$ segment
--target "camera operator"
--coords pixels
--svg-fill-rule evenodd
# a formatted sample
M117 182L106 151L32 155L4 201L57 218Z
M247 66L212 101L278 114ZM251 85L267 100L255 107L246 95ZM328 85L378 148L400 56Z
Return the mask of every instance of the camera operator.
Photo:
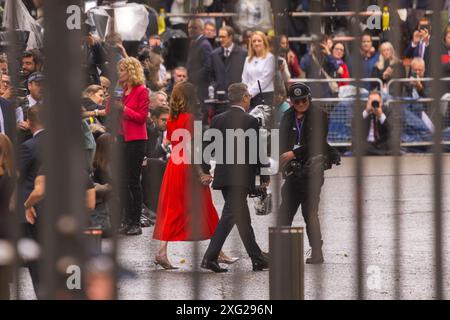
M100 40L94 37L92 33L93 27L85 23L82 26L82 42L81 46L83 63L82 66L84 74L86 78L86 85L96 84L99 85L101 84L100 80L100 76L99 69L103 72L105 68L107 53Z
M312 106L311 99L311 89L303 83L295 83L290 86L288 93L292 107L285 112L280 122L280 167L286 180L281 190L282 202L279 209L281 225L291 226L295 215L300 205L302 206L302 214L305 221L308 239L312 249L311 255L305 262L313 265L323 263L322 240L318 210L321 188L324 182L324 170L331 168L331 163L338 164L340 159L338 152L327 144L328 125L327 114L321 108Z
M430 61L430 51L431 45L430 47L431 37L431 24L428 18L424 17L424 18L420 19L417 29L414 31L411 42L405 50L403 55L407 58L411 58L418 57L423 59L427 65Z
M426 69L425 62L422 58L416 57L411 61L410 70L411 68L410 75L411 81L404 84L404 96L414 98L414 99L423 98L429 96L429 91L430 89L427 82L421 81L420 78L424 78Z
M364 154L369 155L387 155L391 153L389 143L392 129L390 109L383 105L383 101L380 92L376 91L372 91L369 95L367 103L364 110L359 117L355 117L355 120L363 121L363 129L361 138L364 139L363 148Z

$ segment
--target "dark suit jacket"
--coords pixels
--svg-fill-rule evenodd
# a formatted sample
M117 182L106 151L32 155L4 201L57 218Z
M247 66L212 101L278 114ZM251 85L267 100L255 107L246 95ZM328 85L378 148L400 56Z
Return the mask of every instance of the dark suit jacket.
M363 110L362 108L357 117L354 117L354 121L362 121L363 125L362 134L360 138L363 139L363 145L370 145L380 150L385 154L389 151L389 140L391 136L392 128L392 122L393 122L391 110L383 105L383 112L386 116L386 120L382 125L376 117L376 123L378 130L379 135L379 139L371 143L367 142L367 138L369 133L370 127L373 118L370 114L365 120L362 115ZM369 149L373 151L373 147L368 146ZM368 153L373 153L372 151ZM354 122L353 125L354 128Z
M19 170L20 174L19 183L19 202L22 212L20 212L20 219L24 218L23 206L22 205L26 200L34 188L35 179L42 165L42 151L43 143L46 133L42 131L30 139L21 144L19 154Z
M198 95L201 100L206 99L208 95L208 87L210 83L211 79L211 58L212 48L210 43L207 38L202 35L198 40L194 40L191 44L189 49L189 53L187 61L187 66L189 81L196 85L198 91Z
M297 138L297 129L294 109L290 108L284 113L280 123L280 142L279 147L280 155L288 151L293 151L297 160L304 163L316 155L321 154L328 156L334 152L327 142L328 128L328 120L327 113L321 108L310 105L309 110L305 113L301 129L300 140L300 147L294 149Z
M225 58L224 53L224 48L222 47L215 49L212 53L211 59L212 65L212 78L214 81L216 90L221 91L227 91L229 85L233 83L237 83L242 81L242 74L243 68L247 55L247 51L242 48L238 45L234 44L231 52L228 58Z
M422 90L417 90L420 97L420 98L424 98L430 96L430 90L429 83L431 82L423 81L422 84L423 87ZM411 83L407 82L403 84L403 95L406 97L412 97L413 93L413 89L414 87Z
M12 106L10 102L0 97L0 110L3 116L3 122L5 134L14 142L16 137L15 136L16 126L15 111Z
M167 152L162 148L161 144L163 140L163 132L162 132L157 128L155 124L151 123L147 123L147 131L148 139L146 142L146 146L145 155L149 158L159 158L167 156Z
M425 48L425 52L423 58L427 67L425 71L425 76L428 76L431 68L430 62L431 56L431 49L433 44L434 38L432 37L431 36L429 45ZM415 46L417 47L412 47L412 43L413 42L409 41L408 45L404 52L404 57L409 58L419 57L419 45Z
M223 155L223 164L217 163L215 169L212 187L220 190L225 188L238 186L247 188L249 191L255 189L255 177L259 172L261 165L258 158L253 165L250 161L256 157L259 151L257 142L256 146L251 146L248 139L245 140L245 147L244 164L237 164L238 144L236 137L233 142L228 140L232 137L227 137L226 129L242 129L244 132L250 129L255 131L258 136L258 120L239 108L231 107L229 110L214 117L212 120L210 128L217 129L221 132L223 139L223 143L219 145L220 150L216 150L216 161L219 161L218 152ZM234 143L234 155L233 164L226 164L227 154L227 144ZM242 149L239 154L242 156Z

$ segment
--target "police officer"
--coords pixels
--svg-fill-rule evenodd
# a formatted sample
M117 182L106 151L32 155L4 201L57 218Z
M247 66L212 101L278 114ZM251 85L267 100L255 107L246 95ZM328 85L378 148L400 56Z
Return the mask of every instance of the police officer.
M305 263L316 264L323 263L322 244L322 239L318 214L318 208L321 190L324 180L324 169L330 168L332 163L339 163L339 154L327 144L328 124L327 113L318 107L313 107L311 101L311 90L306 84L297 82L289 87L288 95L290 99L291 107L284 113L280 123L280 164L285 182L281 189L282 201L279 209L281 225L290 226L300 205L302 209L302 214L306 224L306 230L311 249L311 255Z

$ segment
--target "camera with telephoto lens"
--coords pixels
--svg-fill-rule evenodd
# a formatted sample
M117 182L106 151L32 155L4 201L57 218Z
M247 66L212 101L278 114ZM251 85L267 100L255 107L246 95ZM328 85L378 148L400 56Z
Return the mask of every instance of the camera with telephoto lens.
M379 101L372 101L371 105L372 107L372 108L376 109L380 107L380 105Z
M254 201L254 206L256 215L266 215L272 212L272 194L267 192L267 188L263 186L256 186L254 190L253 189L249 195L250 198L255 198Z

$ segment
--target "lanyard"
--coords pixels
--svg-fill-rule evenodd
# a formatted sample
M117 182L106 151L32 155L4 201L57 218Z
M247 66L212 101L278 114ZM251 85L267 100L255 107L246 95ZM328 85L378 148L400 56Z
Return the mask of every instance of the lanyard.
M303 122L303 118L299 119L295 118L296 128L297 128L296 139L296 144L299 145L300 145L301 130L302 128Z

